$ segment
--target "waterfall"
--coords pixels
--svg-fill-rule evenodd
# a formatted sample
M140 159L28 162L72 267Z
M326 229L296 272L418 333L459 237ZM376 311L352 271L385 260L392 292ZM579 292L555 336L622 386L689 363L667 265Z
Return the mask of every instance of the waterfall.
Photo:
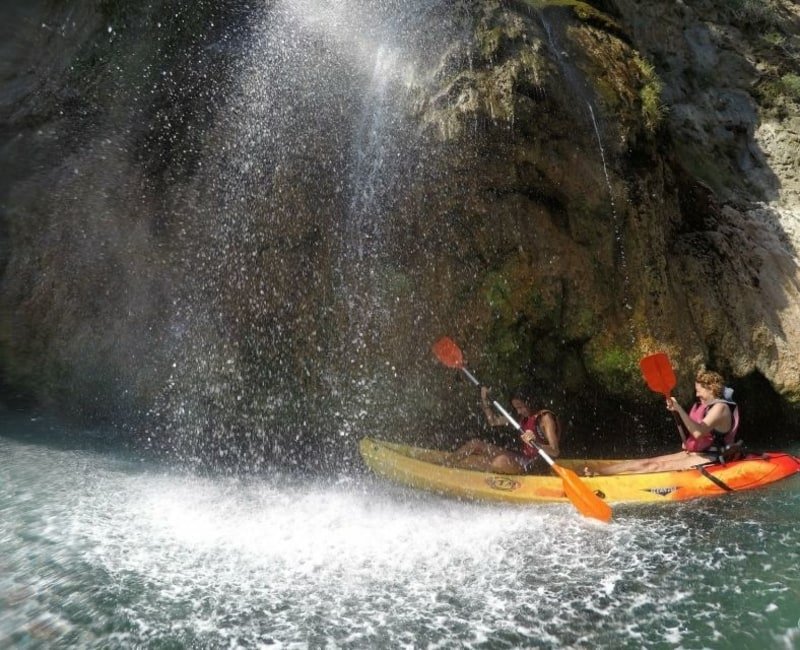
M353 420L367 419L371 390L380 390L381 381L368 362L369 350L380 345L383 329L391 320L391 307L381 296L382 270L391 267L391 259L384 251L389 244L384 222L391 193L399 182L392 166L393 159L403 154L392 137L392 106L388 99L391 75L398 58L381 46L376 50L374 70L363 99L363 105L357 120L351 158L352 170L349 181L350 202L340 225L339 250L336 261L336 295L347 316L342 338L343 356L347 365L358 370L349 380L351 386L338 388L352 401L355 395L366 396L365 403L358 410L348 412L344 418L344 426L350 429Z
M575 103L576 107L586 106L586 112L579 111L575 119L587 119L587 125L592 131L595 137L608 193L616 260L622 277L622 309L628 314L632 311L630 281L626 254L614 192L609 173L601 128L594 107L593 93L584 76L572 62L554 27L560 28L560 16L564 14L560 9L542 10L537 12L546 35L550 49L568 86L580 101ZM636 336L633 322L628 315L628 326L631 344L635 344Z
M416 191L415 178L427 173L419 162L431 153L410 113L412 87L424 82L452 40L464 35L463 22L454 21L449 3L281 0L261 9L234 70L235 90L216 111L216 123L207 139L207 157L186 191L184 262L191 285L178 299L182 332L188 330L169 380L170 389L158 409L204 447L209 426L230 432L226 419L235 419L235 436L257 455L264 453L295 458L315 436L356 437L390 425L402 406L396 402L408 384L395 365L407 349L413 329L397 333L397 318L423 320L431 306L412 300L413 284L399 257L396 236L418 217L407 206ZM192 444L188 456L200 455ZM243 306L234 297L247 296Z
M605 179L609 194L609 198L613 227L614 242L617 248L619 269L622 276L622 283L623 291L622 306L628 312L632 312L630 279L625 248L612 185L607 166L600 128L591 103L587 102L588 109L597 140ZM628 324L631 346L636 344L636 336L633 321L628 317Z

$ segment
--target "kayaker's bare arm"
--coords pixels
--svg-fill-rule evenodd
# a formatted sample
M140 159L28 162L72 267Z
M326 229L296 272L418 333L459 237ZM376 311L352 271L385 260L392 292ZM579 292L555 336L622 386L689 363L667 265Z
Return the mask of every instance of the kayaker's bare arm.
M697 438L714 430L725 431L729 430L731 426L731 417L730 410L725 404L721 403L714 404L709 410L704 419L700 422L694 422L673 396L667 402L667 409L676 412L679 416L684 426L691 436Z

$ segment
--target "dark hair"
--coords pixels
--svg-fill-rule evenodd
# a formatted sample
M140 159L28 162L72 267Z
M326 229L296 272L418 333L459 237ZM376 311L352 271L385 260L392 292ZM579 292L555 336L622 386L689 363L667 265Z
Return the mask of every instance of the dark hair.
M530 388L526 387L519 387L512 391L509 397L509 400L517 399L525 403L529 407L533 407L534 397L534 393Z

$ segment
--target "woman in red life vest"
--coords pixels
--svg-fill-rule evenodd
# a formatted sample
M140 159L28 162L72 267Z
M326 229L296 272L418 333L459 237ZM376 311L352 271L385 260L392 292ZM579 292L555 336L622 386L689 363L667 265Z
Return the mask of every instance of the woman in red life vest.
M512 396L511 404L516 414L523 433L520 437L522 441L519 450L511 450L489 443L477 438L470 440L452 453L450 459L453 464L463 468L507 474L519 474L529 472L538 457L538 451L532 443L534 442L552 457L559 457L559 442L560 434L558 420L553 412L545 409L534 412L528 399L522 393L516 393ZM487 421L490 426L512 426L503 415L492 411L488 397L488 389L481 386L481 404Z
M625 461L598 470L598 474L636 473L666 471L686 469L715 460L734 442L739 426L738 405L729 399L732 393L727 394L723 378L719 373L702 369L696 374L695 387L697 402L687 413L672 396L666 402L667 409L680 417L679 432L683 441L681 452L645 459Z

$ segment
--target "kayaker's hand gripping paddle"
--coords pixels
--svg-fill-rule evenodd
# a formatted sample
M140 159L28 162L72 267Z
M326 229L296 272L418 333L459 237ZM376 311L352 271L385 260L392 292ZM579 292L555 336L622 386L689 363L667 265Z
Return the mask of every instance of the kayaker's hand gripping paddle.
M535 442L530 443L536 447L540 455L561 478L566 496L583 515L607 522L611 521L612 513L611 507L594 493L578 476L575 472L560 466ZM472 373L465 367L461 350L450 337L443 337L436 341L432 347L433 353L441 363L449 367L461 370L473 384L480 387L480 383ZM492 400L493 406L519 431L523 433L521 426L496 400Z

